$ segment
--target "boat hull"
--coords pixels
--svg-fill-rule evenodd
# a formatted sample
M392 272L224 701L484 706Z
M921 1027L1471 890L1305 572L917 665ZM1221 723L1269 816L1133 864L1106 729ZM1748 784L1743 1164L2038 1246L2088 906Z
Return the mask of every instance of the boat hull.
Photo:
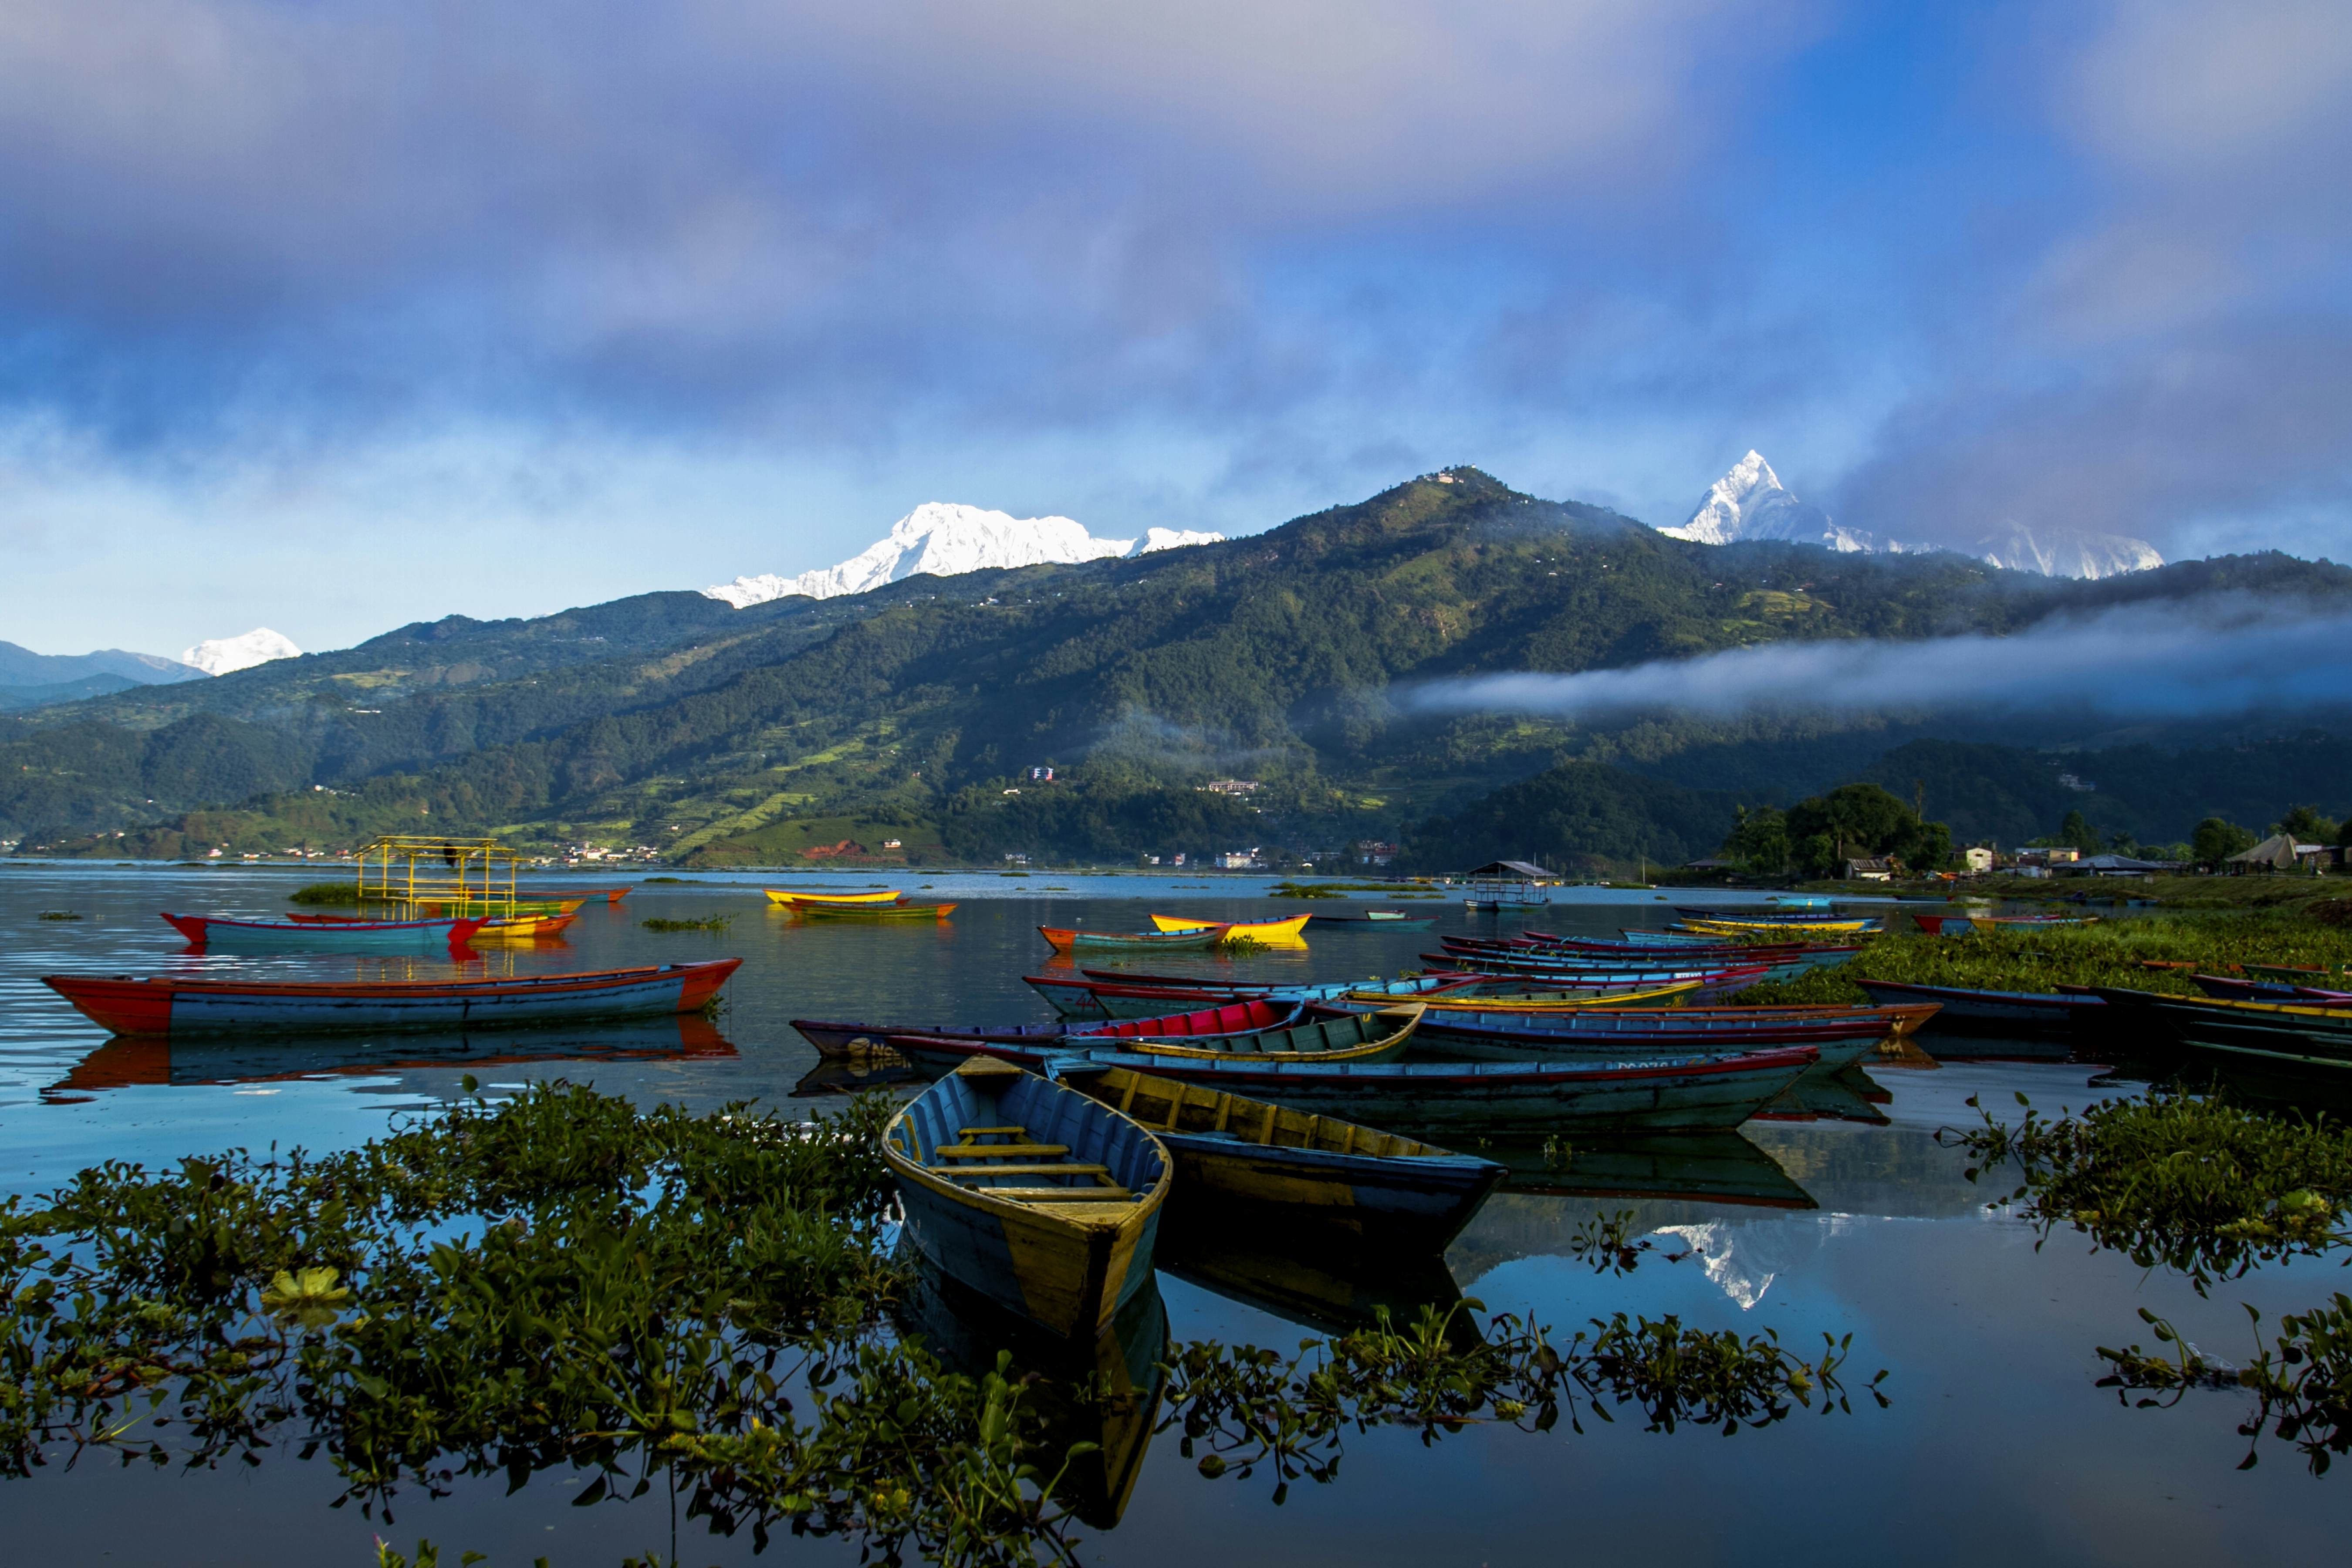
M1038 928L1041 934L1056 952L1186 950L1205 949L1223 940L1227 928L1214 925L1175 931L1129 932L1090 931L1062 928Z
M1168 1058L1098 1049L1086 1053L1090 1061L1229 1091L1315 1113L1363 1121L1393 1130L1511 1134L1580 1130L1609 1131L1719 1130L1737 1127L1813 1066L1819 1055L1809 1047L1769 1051L1656 1061L1562 1064L1512 1063L1276 1064Z
M141 980L50 975L42 979L86 1016L118 1035L173 1037L238 1032L336 1033L356 1030L488 1028L698 1011L713 998L742 961L730 960L595 973L476 981L305 983L163 978Z
M1160 932L1187 932L1206 930L1222 931L1225 940L1244 937L1260 942L1290 942L1297 941L1303 929L1313 917L1306 914L1268 921L1215 922L1165 916L1155 913L1149 917Z
M1996 992L1864 980L1856 983L1874 1003L1882 1005L1933 1002L1940 1005L1932 1026L1940 1032L1965 1032L2071 1034L2083 1023L2105 1018L2105 1005L2095 995Z
M974 1292L1057 1336L1093 1340L1109 1328L1119 1309L1149 1283L1160 1216L1169 1188L1172 1166L1164 1146L1139 1125L1067 1087L1026 1073L999 1093L975 1089L970 1074L959 1072L933 1085L893 1117L884 1134L881 1152L898 1182L908 1242L932 1266ZM1119 1205L1034 1204L994 1196L989 1190L961 1187L932 1171L929 1163L939 1149L958 1143L965 1128L1016 1121L1032 1138L1101 1164L1139 1199Z
M179 915L164 912L160 916L192 944L214 952L432 952L465 945L485 922L479 918L388 921L251 921Z
M897 902L904 897L903 890L897 889L845 894L821 894L782 889L762 889L769 900L777 906L813 905L885 905Z

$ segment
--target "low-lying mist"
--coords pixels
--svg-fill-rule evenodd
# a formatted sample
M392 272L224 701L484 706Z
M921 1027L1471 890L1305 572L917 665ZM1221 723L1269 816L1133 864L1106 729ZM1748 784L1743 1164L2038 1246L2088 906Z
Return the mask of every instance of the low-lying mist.
M1916 641L1854 639L1776 643L1691 658L1570 674L1512 672L1441 680L1396 693L1401 707L1424 712L1517 711L1571 720L1602 719L1660 710L1717 717L1750 713L1883 713L1935 710L2018 710L2064 705L2126 717L2191 717L2352 704L2352 615L2342 608L2242 598L2143 603L2085 616L2047 621L2011 637L1975 635Z

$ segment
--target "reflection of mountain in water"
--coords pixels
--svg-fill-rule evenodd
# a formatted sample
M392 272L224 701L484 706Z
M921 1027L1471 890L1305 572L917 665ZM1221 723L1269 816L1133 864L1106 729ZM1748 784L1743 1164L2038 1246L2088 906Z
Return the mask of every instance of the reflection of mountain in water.
M1778 1268L1765 1268L1759 1254L1768 1249L1759 1245L1760 1238L1772 1235L1772 1227L1736 1228L1717 1222L1659 1226L1653 1236L1678 1237L1697 1257L1707 1278L1745 1311L1757 1306L1779 1273Z
M709 1020L696 1014L670 1017L569 1025L537 1029L391 1032L377 1036L273 1036L264 1039L172 1039L117 1037L100 1047L44 1093L46 1100L74 1099L97 1091L142 1085L260 1082L320 1076L373 1075L409 1069L457 1067L482 1068L564 1060L605 1061L677 1058L733 1058L737 1050Z
M1832 1120L1883 1126L1891 1121L1878 1104L1887 1096L1858 1066L1850 1065L1827 1070L1818 1068L1809 1071L1758 1111L1755 1119L1767 1121Z

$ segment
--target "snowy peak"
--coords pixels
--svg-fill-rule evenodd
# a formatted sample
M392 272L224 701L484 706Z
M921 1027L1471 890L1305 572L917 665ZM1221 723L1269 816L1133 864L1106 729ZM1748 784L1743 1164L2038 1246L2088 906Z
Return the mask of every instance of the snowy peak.
M1716 545L1759 540L1820 544L1840 552L1872 552L1883 548L1872 534L1837 526L1824 510L1801 500L1784 487L1760 453L1752 449L1709 489L1690 518L1681 526L1658 530L1671 537Z
M300 657L302 651L286 637L264 626L237 637L203 641L184 651L181 661L215 677L279 659Z
M2053 576L2096 579L2162 566L2165 560L2149 542L2117 534L2082 530L2063 530L2038 534L2021 526L2015 526L1978 542L1975 553L1995 566Z
M954 575L971 572L1134 556L1161 550L1221 542L1222 534L1152 528L1141 541L1096 538L1074 520L1057 516L1017 520L1004 512L950 503L929 502L896 522L887 537L846 562L792 577L771 574L745 576L702 592L740 608L793 595L824 598L866 592L915 574Z
M1752 449L1710 488L1685 524L1657 530L1670 537L1712 545L1762 540L1816 544L1837 552L1920 552L1944 547L1897 541L1836 523L1823 510L1802 501L1784 487L1760 453ZM2164 565L2163 557L2147 542L2116 534L2069 528L2035 531L2012 525L1979 541L1967 552L1996 566L2054 576L2097 578Z

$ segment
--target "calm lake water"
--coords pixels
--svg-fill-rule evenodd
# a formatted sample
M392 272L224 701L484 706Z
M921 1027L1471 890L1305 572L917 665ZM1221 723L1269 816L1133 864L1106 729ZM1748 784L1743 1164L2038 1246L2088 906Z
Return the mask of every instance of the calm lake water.
M1351 1436L1335 1484L1297 1486L1276 1508L1270 1479L1205 1480L1160 1437L1116 1528L1082 1531L1084 1560L1111 1563L1554 1563L1570 1556L1664 1563L2219 1563L2341 1561L2350 1477L2311 1478L2289 1447L2266 1440L2256 1469L2240 1472L2248 1397L2200 1391L2170 1410L2131 1410L2101 1388L2095 1346L2149 1342L2138 1308L2169 1318L2210 1355L2242 1363L2252 1349L2243 1301L2273 1321L2347 1285L2342 1270L2301 1262L2214 1288L2211 1298L2064 1233L2047 1241L1999 1209L1933 1132L1973 1120L1963 1100L2078 1107L2100 1094L2093 1064L1948 1059L1939 1070L1895 1069L1668 1157L1583 1158L1566 1173L1532 1170L1494 1198L1445 1258L1445 1278L1322 1279L1272 1260L1215 1260L1160 1278L1172 1334L1290 1348L1378 1297L1461 1293L1570 1331L1614 1311L1677 1315L1695 1328L1775 1331L1798 1349L1852 1334L1853 1415L1806 1415L1761 1431L1645 1433L1632 1412L1582 1433L1474 1429L1428 1447L1404 1431ZM656 1030L595 1039L564 1058L415 1063L398 1046L165 1048L109 1041L37 981L43 973L138 973L224 968L319 976L451 971L426 960L190 956L155 912L277 912L299 874L0 865L0 1192L39 1193L103 1158L159 1162L236 1145L345 1147L384 1131L389 1118L452 1098L467 1070L492 1087L559 1077L701 1110L740 1099L821 1109L815 1054L787 1025L792 1016L992 1025L1050 1016L1020 977L1047 967L1037 924L1139 929L1150 909L1225 917L1289 910L1240 879L934 876L921 896L961 900L951 922L936 927L798 923L769 911L753 878L643 886L617 908L592 902L567 942L485 961L522 973L730 953L744 957L714 1040L688 1046ZM671 1546L665 1500L571 1509L576 1489L544 1476L509 1498L494 1480L435 1501L407 1493L392 1525L326 1506L341 1489L329 1467L285 1458L192 1474L115 1469L100 1458L0 1484L0 1536L12 1561L138 1564L369 1563L378 1533L405 1552L422 1536L506 1563L604 1564ZM1311 931L1311 949L1244 961L1237 973L1339 978L1413 968L1433 933ZM1581 889L1536 923L1592 934L1672 918L1662 898ZM1624 1209L1656 1244L1630 1275L1601 1275L1570 1255L1579 1225ZM677 1541L685 1563L753 1562L751 1545L684 1527ZM761 1560L856 1560L855 1544L781 1540ZM738 917L725 932L652 933L639 921L716 913ZM1429 901L1445 931L1494 928L1450 901ZM1879 1410L1858 1391L1883 1366L1892 1407ZM1177 954L1160 965L1205 973L1217 961Z

